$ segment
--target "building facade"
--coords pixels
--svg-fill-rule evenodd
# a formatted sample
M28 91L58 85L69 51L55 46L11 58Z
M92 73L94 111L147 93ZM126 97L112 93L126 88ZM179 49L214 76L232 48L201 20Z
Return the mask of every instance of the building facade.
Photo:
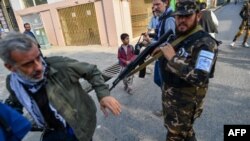
M18 31L18 29L17 22L16 22L14 14L11 6L9 0L0 0L0 30L1 34L6 33L4 32L14 31L12 30Z
M81 0L10 0L18 25L20 32L24 31L23 24L27 22L31 24L32 30L36 36L40 44L44 46L71 46L92 45L96 44L112 46L117 46L121 43L120 38L120 34L125 32L129 34L131 38L136 38L143 32L147 32L147 25L152 13L151 9L152 5L152 0Z
M108 46L118 46L121 44L120 37L120 33L128 33L131 39L135 39L143 33L147 31L147 26L152 14L152 0L81 0L1 0L4 1L11 1L6 3L10 3L13 9L16 20L21 33L24 31L23 24L27 22L31 24L32 30L36 36L38 41L43 47L54 46L73 46L92 45L96 44ZM203 0L207 2L209 7L216 5L217 0ZM171 0L173 4L177 0ZM11 19L5 21L10 23Z

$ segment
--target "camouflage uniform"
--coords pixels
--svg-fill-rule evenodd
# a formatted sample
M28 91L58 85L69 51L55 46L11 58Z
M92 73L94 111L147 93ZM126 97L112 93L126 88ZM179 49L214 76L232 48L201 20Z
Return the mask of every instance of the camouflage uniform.
M248 2L244 3L244 4L240 12L240 15L242 19L242 21L239 27L239 30L235 36L233 40L234 43L237 39L239 37L242 35L244 30L245 30L245 34L243 42L243 44L247 42L248 37L250 33L249 31L250 25L250 3Z
M100 72L95 65L77 61L69 58L63 57L49 57L45 59L47 64L49 65L49 72L47 78L46 90L49 100L49 101L62 116L73 129L75 134L79 141L90 141L93 135L96 125L96 107L94 102L85 90L83 90L79 82L79 78L83 78L89 82L95 90L98 100L99 100L105 96L109 96L110 95L107 84L106 86ZM6 82L7 88L10 93L10 97L8 98L7 103L19 111L22 111L22 106L19 102L15 95L15 92L11 89L9 77L8 76Z
M164 116L165 126L168 130L167 141L187 141L191 139L191 138L195 138L194 133L193 124L195 119L201 115L203 102L207 91L208 85L208 80L213 74L217 53L217 42L209 35L203 31L198 31L192 35L175 47L175 51L177 52L177 55L173 57L173 59L169 61L165 64L165 71L166 77L162 91L163 91L162 98L163 112ZM215 56L209 59L210 69L207 71L202 70L197 67L199 63L200 56L202 51L213 54ZM204 61L200 65L206 65Z
M240 15L243 20L241 21L243 21L240 27L240 29L249 29L250 27L250 2L245 2L240 12Z

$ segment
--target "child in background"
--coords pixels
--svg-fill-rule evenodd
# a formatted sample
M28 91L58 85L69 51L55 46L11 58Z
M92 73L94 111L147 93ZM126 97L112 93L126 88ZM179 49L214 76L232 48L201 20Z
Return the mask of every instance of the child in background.
M135 59L136 55L134 54L134 50L133 46L129 44L129 35L126 33L122 33L120 37L123 44L119 47L118 51L118 55L119 65L120 65L122 69L120 70L123 70L129 63ZM123 80L124 86L124 90L127 91L128 94L132 94L132 89L131 85L132 87L133 77L135 76L131 75L133 76L125 77Z

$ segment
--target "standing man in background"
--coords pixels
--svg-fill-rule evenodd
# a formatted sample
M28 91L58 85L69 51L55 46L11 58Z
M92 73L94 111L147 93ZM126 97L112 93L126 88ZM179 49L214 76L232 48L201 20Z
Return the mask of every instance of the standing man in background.
M194 0L182 0L176 3L176 12L174 13L176 22L176 37L177 39L185 38L180 43L173 47L172 45L168 43L160 48L166 60L167 60L164 65L164 73L167 77L164 81L162 93L162 99L164 119L164 124L167 129L167 134L166 141L196 141L195 132L193 128L193 125L196 119L200 116L202 112L204 99L208 88L209 78L213 77L214 69L217 56L218 47L218 42L214 39L206 32L202 28L199 24L199 21L201 17L199 7Z
M25 31L23 33L35 39L38 45L39 50L41 48L40 45L37 40L33 32L31 32L31 27L29 23L25 23L24 25Z
M153 0L152 3L155 11L158 16L159 14L159 23L156 29L156 35L152 41L147 34L144 37L144 41L150 44L150 43L158 41L159 38L165 33L166 33L171 30L174 32L175 32L175 21L174 17L172 17L173 10L172 9L169 5L170 5L170 1L168 0ZM156 61L154 71L154 81L160 88L162 87L162 83L165 76L162 76L163 73L160 72L164 69L159 66L164 62L165 62L165 58L163 56L162 58L158 58L160 59ZM158 110L160 111L154 111L153 113L157 116L162 116L162 110Z
M250 0L246 2L245 2L240 12L240 15L242 19L241 26L240 24L239 30L235 36L232 43L229 45L232 47L236 46L235 45L236 40L242 35L245 30L245 35L242 45L244 47L249 48L249 43L248 45L247 40L249 35L250 21Z
M200 5L201 11L201 16L200 23L204 30L210 34L213 38L215 38L215 34L219 33L218 32L217 28L219 24L218 20L216 16L213 11L212 11L208 9L207 8L207 4L204 2L203 1Z

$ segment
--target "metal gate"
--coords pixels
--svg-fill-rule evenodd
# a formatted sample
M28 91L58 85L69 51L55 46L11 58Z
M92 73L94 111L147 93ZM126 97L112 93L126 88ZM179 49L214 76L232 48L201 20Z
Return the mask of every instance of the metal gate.
M130 7L131 13L132 27L133 37L141 36L140 35L140 34L147 31L147 27L152 14L152 0L130 0Z
M87 4L80 5L78 6L70 7L58 10L59 15L61 24L66 45L77 45L75 46L81 45L100 44L100 40L99 33L96 16L95 10L94 3L89 3Z

